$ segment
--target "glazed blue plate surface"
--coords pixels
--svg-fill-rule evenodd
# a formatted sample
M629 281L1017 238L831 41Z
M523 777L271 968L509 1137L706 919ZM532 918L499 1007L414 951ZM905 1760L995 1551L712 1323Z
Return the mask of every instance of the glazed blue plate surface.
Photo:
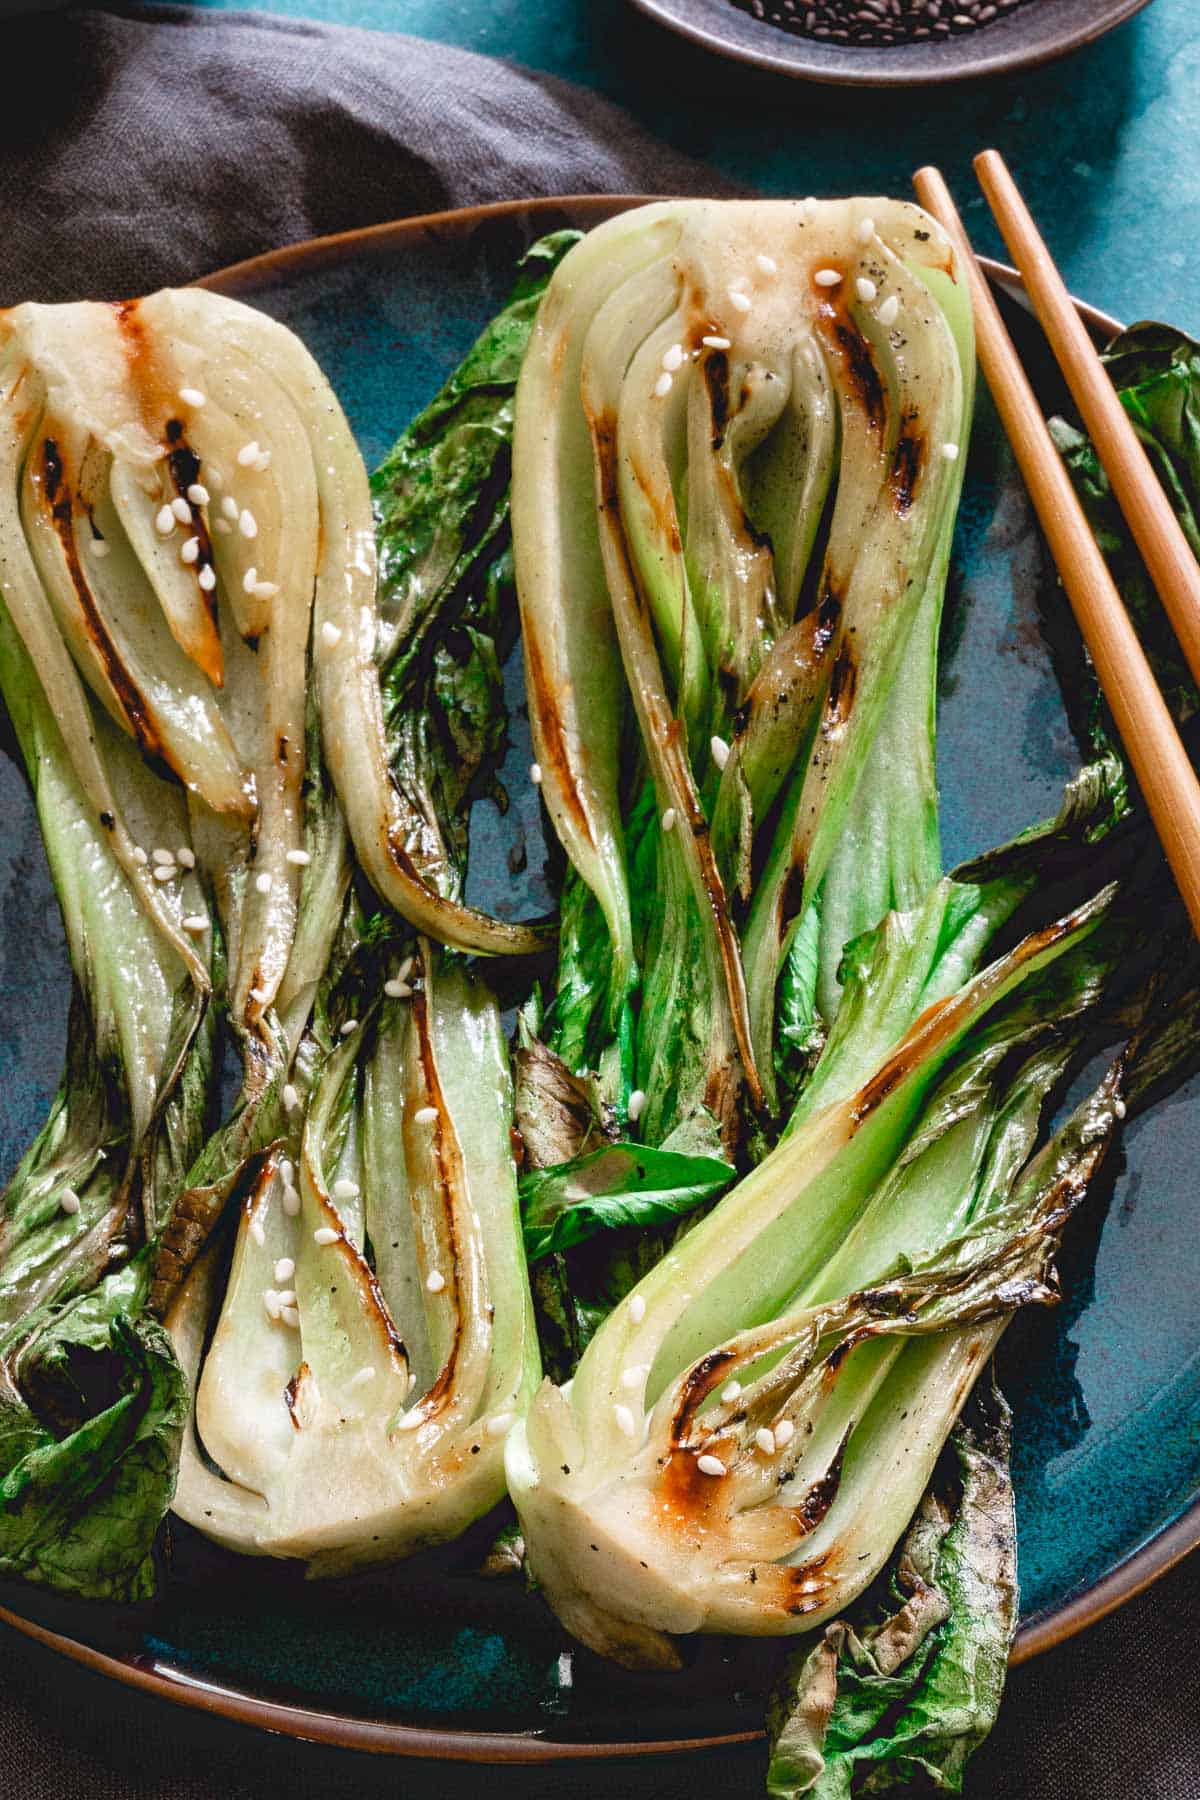
M176 1526L170 1576L154 1609L132 1620L8 1592L3 1616L136 1683L272 1727L380 1749L489 1759L647 1752L756 1733L778 1645L703 1643L682 1675L636 1678L615 1673L572 1645L521 1583L477 1574L488 1530L432 1560L337 1585L306 1585L290 1567L234 1558ZM1013 1403L1024 1623L1017 1653L1029 1654L1134 1592L1200 1535L1200 1308L1196 1303L1196 1170L1200 1163L1200 1082L1193 1082L1128 1129L1119 1165L1073 1227L1061 1260L1064 1304L1018 1320L1001 1346L1000 1377ZM1044 609L1064 605L986 393L979 401L944 627L938 732L946 868L1053 812L1078 759L1040 629ZM533 236L567 223L593 223L612 202L564 202L502 207L388 227L282 253L215 278L212 284L262 307L300 333L332 379L370 466L429 398L503 300L518 256ZM0 758L0 1001L9 1027L0 1040L0 1160L5 1178L47 1111L62 1057L69 983L63 935L25 781L10 756ZM541 913L550 904L541 821L525 774L530 754L518 671L510 670L512 807L502 818L487 801L475 808L471 897L509 915ZM1048 409L1061 403L1057 378L1033 321L1014 307L1013 326Z

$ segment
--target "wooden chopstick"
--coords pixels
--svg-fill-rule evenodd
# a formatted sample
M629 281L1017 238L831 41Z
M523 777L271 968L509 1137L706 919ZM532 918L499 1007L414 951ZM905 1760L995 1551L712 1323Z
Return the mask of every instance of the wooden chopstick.
M1059 454L988 284L974 256L955 205L938 170L925 167L913 179L919 200L949 233L971 291L979 359L1115 721L1194 928L1200 937L1200 785Z
M988 149L974 160L977 176L1080 413L1181 646L1194 679L1200 684L1200 566L1152 465L1011 174L999 152Z

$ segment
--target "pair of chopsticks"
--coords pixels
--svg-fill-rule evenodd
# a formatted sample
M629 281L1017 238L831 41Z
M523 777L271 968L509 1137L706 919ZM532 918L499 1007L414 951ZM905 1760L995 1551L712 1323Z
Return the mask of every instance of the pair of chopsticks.
M913 177L918 199L951 236L972 292L979 360L1161 843L1197 936L1200 932L1200 784L1065 468L944 180L935 168L924 168ZM978 178L1196 681L1200 685L1200 567L1044 242L1000 154L989 150L974 160Z

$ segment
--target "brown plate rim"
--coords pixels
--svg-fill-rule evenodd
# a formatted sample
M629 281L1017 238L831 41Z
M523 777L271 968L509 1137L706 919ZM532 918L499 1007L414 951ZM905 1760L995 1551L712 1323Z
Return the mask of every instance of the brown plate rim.
M405 1725L395 1721L327 1711L204 1680L164 1659L103 1651L0 1605L0 1622L91 1671L158 1698L231 1721L302 1740L368 1753L476 1763L544 1764L671 1756L756 1742L762 1731L646 1741L580 1742L520 1734ZM594 222L654 197L647 196L575 195L500 202L398 220L287 245L207 275L199 285L234 294L250 290L267 277L330 267L353 255L384 254L411 236L466 233L493 218L571 214ZM1010 1659L1015 1666L1067 1640L1142 1592L1200 1545L1200 1495L1184 1513L1096 1583L1051 1612L1031 1619L1018 1633ZM1011 297L1023 299L1020 277L1007 265L981 258L989 277ZM1120 328L1117 320L1079 300L1078 311L1095 334L1110 335Z
M787 44L808 47L796 54L732 42L703 23L679 17L664 0L633 0L633 5L657 25L722 58L779 75L825 85L864 88L899 88L932 87L979 80L1045 66L1099 39L1143 10L1151 0L1118 0L1117 11L1082 22L1055 42L1014 47L962 62L949 58L943 71L931 75L927 65L905 68L903 46L874 55L866 49L852 53L872 60L859 72L829 60L820 42L778 33ZM879 60L889 55L898 59L891 67ZM845 53L840 45L834 55ZM970 42L961 38L950 42Z

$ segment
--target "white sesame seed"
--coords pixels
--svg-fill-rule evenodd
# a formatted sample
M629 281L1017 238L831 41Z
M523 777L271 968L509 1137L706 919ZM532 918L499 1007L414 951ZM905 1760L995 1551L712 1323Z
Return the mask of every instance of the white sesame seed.
M343 634L340 628L328 620L321 625L321 635L323 643L326 647L332 649L338 644Z
M286 854L286 860L290 865L298 867L307 867L311 862L311 856L309 852L303 849L289 849Z
M857 229L857 236L860 242L867 243L874 237L876 229L875 220L868 216L860 220Z
M286 1326L294 1330L300 1330L300 1318L298 1310L295 1306L288 1306L281 1309L281 1319Z
M240 448L236 455L236 461L239 466L246 468L253 464L259 454L259 446L257 440L251 440Z
M658 378L654 385L654 396L661 398L666 396L671 390L673 383L673 376L668 372L664 371Z
M135 846L131 852L132 860L140 866L145 866L149 861L146 850L140 846Z
M192 483L186 489L186 498L195 505L208 505L210 498L209 488L200 483Z
M176 859L181 866L189 870L194 869L196 862L196 858L193 850L187 846L181 846L175 853Z
M348 1036L358 1029L358 1019L350 1019L342 1023L339 1029L340 1035L344 1037Z
M633 1413L630 1408L622 1403L616 1403L614 1407L614 1416L618 1427L623 1434L631 1438L635 1436L637 1428Z
M343 1200L356 1198L360 1192L360 1185L351 1178L343 1177L334 1181L331 1192L334 1198Z
M445 1278L439 1270L432 1270L427 1277L425 1287L431 1293L436 1294L441 1292L445 1289L446 1283Z
M487 1435L493 1439L501 1439L506 1436L513 1422L515 1415L509 1411L505 1411L496 1414L488 1420L485 1429Z
M286 1284L293 1279L295 1272L295 1261L289 1257L278 1259L274 1268L274 1279L281 1284Z
M543 778L543 772L540 764L536 761L530 764L529 775L531 783L536 786L541 785Z
M250 1219L249 1228L249 1233L255 1244L261 1247L265 1247L265 1229L261 1219L256 1215Z
M180 558L183 563L189 565L193 564L198 560L200 549L200 541L198 536L193 536L183 543L180 550Z
M727 765L731 752L729 744L720 736L713 736L710 745L713 760L718 771L723 771Z
M398 1422L396 1429L403 1431L416 1430L424 1421L424 1414L418 1409L414 1409L402 1417Z
M231 523L237 521L239 510L237 503L231 495L226 495L221 501L221 509L223 514Z
M294 1289L287 1288L279 1293L278 1297L281 1308L288 1307L294 1307L297 1303L297 1295Z
M293 1111L298 1107L300 1099L298 1091L295 1085L291 1083L285 1083L281 1092L282 1103L286 1111Z
M249 998L255 1002L260 1004L266 1000L267 996L267 990L261 986L252 986L249 990Z
M192 934L201 934L208 929L209 921L206 914L191 914L184 917L181 922L183 929Z
M178 873L176 865L172 862L167 865L161 865L154 868L153 873L154 879L160 883L164 883L174 880Z
M301 1197L298 1190L293 1186L287 1186L283 1189L282 1198L282 1204L285 1215L293 1218L298 1215L301 1207Z
M272 457L272 453L268 450L263 450L255 459L253 465L255 472L265 472L270 466Z
M197 578L199 586L204 592L212 592L216 585L216 576L215 571L211 564L206 564L200 568Z
M627 1111L629 1120L635 1124L640 1117L646 1103L647 1096L643 1090L635 1089L630 1095Z
M438 1116L436 1106L425 1106L416 1110L413 1115L414 1123L425 1124L435 1122Z
M755 259L757 268L764 274L772 276L778 272L778 265L775 259L766 254L758 253Z
M712 334L703 337L701 341L703 346L716 350L728 350L731 346L731 340L723 336Z
M295 1174L295 1168L293 1162L285 1157L280 1159L278 1166L281 1181L286 1185L294 1184Z
M646 1304L644 1296L636 1294L631 1297L629 1304L629 1315L632 1322L636 1324L642 1322L645 1316Z
M103 538L93 538L89 542L89 548L92 555L98 559L103 559L109 554L110 546Z
M957 461L960 453L960 448L958 444L953 442L946 442L941 445L940 452L943 459L951 463Z
M229 520L218 517L212 521L212 527L215 532L221 535L230 535L232 528Z
M314 1230L313 1237L315 1243L320 1247L329 1247L338 1242L339 1234L335 1228L328 1226L322 1226Z
M59 1199L59 1206L62 1212L69 1215L75 1215L79 1213L81 1206L81 1199L72 1188L68 1187L63 1189Z
M152 861L157 865L170 865L176 860L173 852L165 847L155 847L151 853Z
M384 983L384 992L389 998L402 999L411 997L413 990L409 984L397 978L393 978Z
M895 323L899 313L900 305L899 297L893 293L883 300L878 309L878 318L885 327L890 327Z
M255 583L253 592L255 597L262 600L274 598L279 593L279 584L268 581L260 580Z
M163 536L168 536L175 530L176 522L174 513L170 505L164 504L157 513L155 520L156 531Z
M676 810L672 807L667 807L661 815L661 829L668 832L672 830L676 822Z
M349 1388L356 1389L368 1384L376 1378L376 1369L368 1364L357 1371L348 1384Z
M257 892L264 895L270 892L272 885L272 877L269 872L264 871L255 876L254 885Z
M703 1454L697 1458L697 1467L700 1472L708 1476L717 1477L723 1476L727 1473L726 1466L718 1457L710 1454Z
M777 1423L774 1429L774 1435L776 1446L781 1449L787 1445L794 1435L795 1429L793 1422L785 1417Z
M748 313L751 309L752 302L748 294L736 288L729 288L728 293L728 298L732 306L740 313Z
M815 196L810 195L806 197L803 203L806 210L817 209L818 202Z
M742 1384L735 1380L730 1380L722 1390L720 1397L723 1403L731 1404L741 1397L742 1391Z
M257 580L257 570L253 565L246 570L242 581L243 591L248 594L252 594Z
M415 958L410 954L403 959L395 973L395 979L402 981L408 981L414 966Z
M755 1435L755 1441L758 1448L764 1455L770 1456L775 1453L776 1443L774 1434L769 1428L760 1428Z
M648 1372L647 1365L639 1364L630 1366L623 1371L621 1377L621 1384L624 1389L633 1390L642 1385Z
M832 288L841 284L843 277L841 272L832 268L823 268L816 271L814 275L814 281L820 288Z
M256 520L251 510L243 508L239 515L238 527L241 534L248 540L256 539L258 529Z
M189 504L183 496L176 496L171 503L171 509L176 520L181 524L189 524L192 519L192 513Z
M873 302L877 295L876 283L867 277L858 276L855 283L857 296L861 302L868 303Z
M262 1296L264 1307L270 1319L275 1322L279 1322L281 1310L281 1303L278 1293L270 1288L265 1288Z
M190 386L180 387L179 397L185 404L194 408L201 408L206 402L206 397L202 391Z
M673 344L662 354L662 366L665 371L673 373L679 369L684 363L686 354L682 345L678 342Z
M1118 1120L1122 1120L1126 1117L1127 1111L1127 1106L1124 1100L1117 1098L1113 1104L1113 1111L1115 1116Z

